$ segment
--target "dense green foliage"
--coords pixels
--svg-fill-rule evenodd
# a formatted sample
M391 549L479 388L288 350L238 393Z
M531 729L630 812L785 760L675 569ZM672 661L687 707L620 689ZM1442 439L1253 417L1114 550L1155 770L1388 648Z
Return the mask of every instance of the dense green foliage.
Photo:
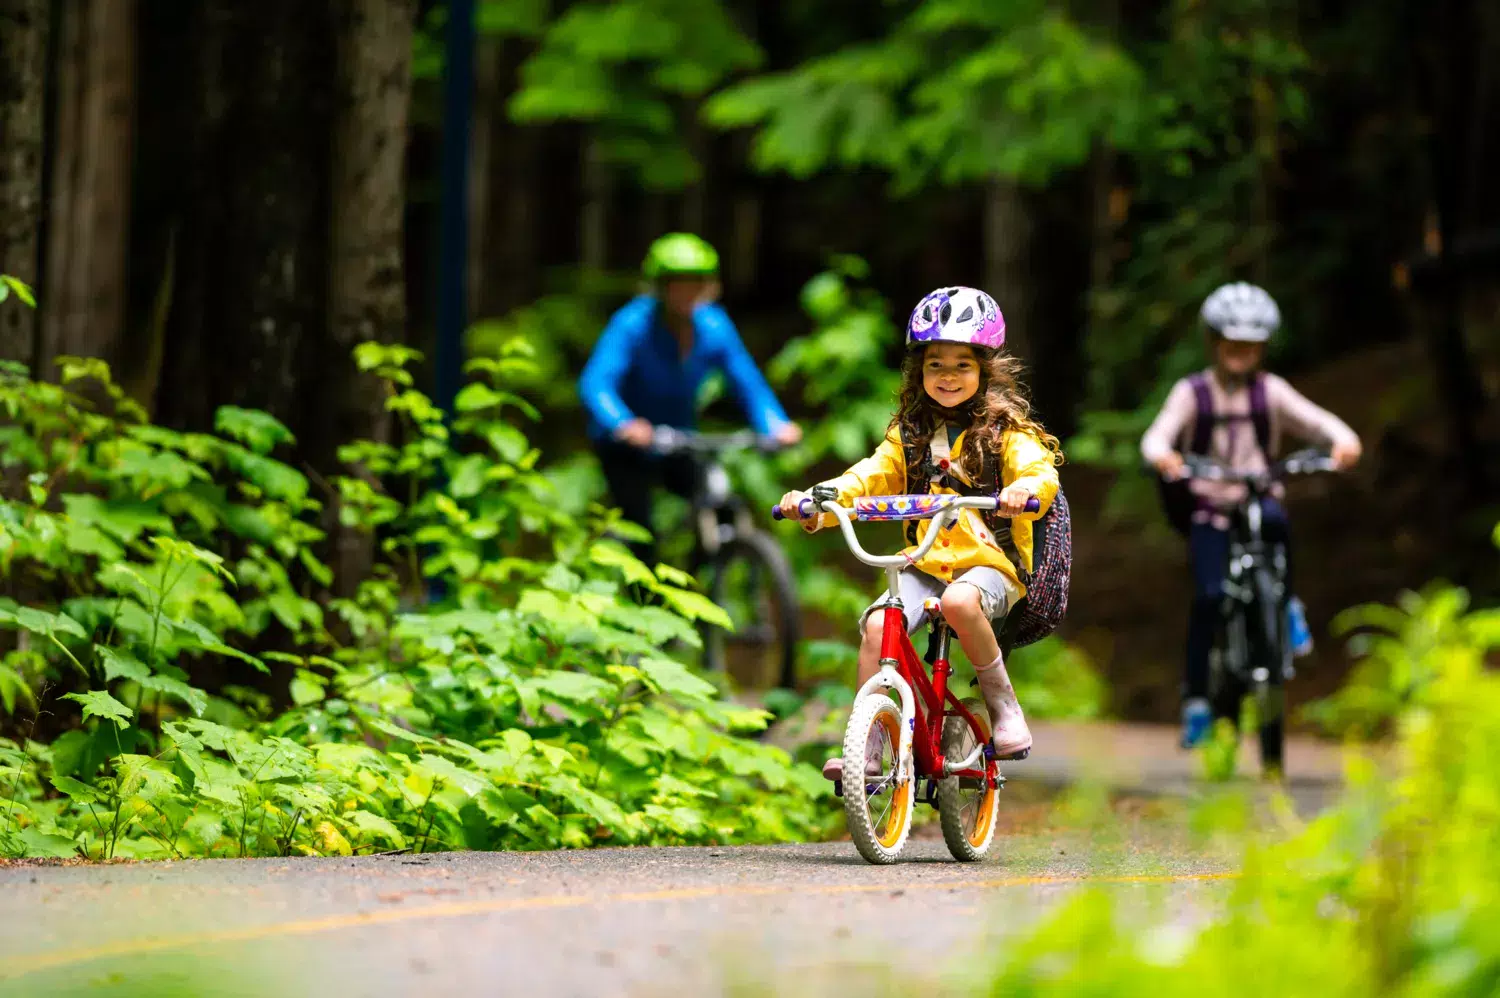
M356 472L335 481L343 523L378 534L382 557L351 599L323 599L328 573L313 551L321 536L308 478L273 456L291 434L264 413L222 407L216 434L182 434L149 424L97 361L65 361L60 385L35 381L12 365L0 377L6 471L25 491L0 505L0 547L10 596L0 600L0 625L20 638L0 661L0 698L13 738L0 741L0 854L119 856L333 854L394 848L532 848L638 842L678 843L781 840L815 834L826 820L818 773L742 736L764 726L766 715L721 702L717 690L661 649L697 644L693 620L721 615L679 572L640 564L604 532L618 526L599 508L579 518L565 513L517 421L537 414L504 385L530 363L519 346L497 361L477 361L451 427L411 382L409 349L366 344L358 364L385 385L386 407L402 424L400 445L352 442L342 454ZM445 586L442 600L416 600L428 580ZM632 603L626 583L652 594L652 606Z
M1066 905L1034 935L1005 946L1006 957L981 994L1079 994L1366 996L1491 995L1500 985L1500 820L1500 765L1492 748L1500 738L1500 677L1484 663L1500 646L1500 611L1466 611L1463 591L1446 589L1407 598L1402 607L1363 611L1362 624L1376 626L1369 671L1345 696L1367 703L1375 686L1396 694L1391 705L1399 736L1391 757L1350 756L1349 786L1342 802L1285 840L1251 848L1226 915L1195 936L1125 925L1102 893L1087 894Z

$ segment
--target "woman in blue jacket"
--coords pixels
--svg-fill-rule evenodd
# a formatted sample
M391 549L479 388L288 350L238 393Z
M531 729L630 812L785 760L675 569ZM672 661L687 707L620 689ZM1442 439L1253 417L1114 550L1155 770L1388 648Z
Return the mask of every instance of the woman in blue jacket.
M802 438L800 427L788 419L724 310L714 302L718 295L718 254L707 242L692 234L672 233L657 239L649 249L642 269L653 290L630 301L612 316L580 378L579 389L589 420L588 433L598 455L614 501L629 521L651 526L651 490L659 484L687 498L697 482L695 463L689 455L660 456L649 453L656 425L692 430L696 422L696 400L703 381L714 370L723 370L754 431L790 446ZM654 544L631 545L647 564L655 563Z

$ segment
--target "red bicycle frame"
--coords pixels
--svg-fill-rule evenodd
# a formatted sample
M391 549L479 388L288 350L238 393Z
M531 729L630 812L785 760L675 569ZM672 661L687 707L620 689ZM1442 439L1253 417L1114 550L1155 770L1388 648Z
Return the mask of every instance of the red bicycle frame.
M947 685L953 671L948 659L949 631L945 622L936 619L931 626L938 629L938 650L930 679L907 634L905 616L901 606L889 605L884 609L881 663L894 662L898 673L914 691L913 751L915 758L915 775L936 780L950 775L994 782L998 765L982 725ZM941 743L943 721L949 712L944 702L969 725L977 744L985 746L982 769L969 768L945 774L943 770L944 759Z

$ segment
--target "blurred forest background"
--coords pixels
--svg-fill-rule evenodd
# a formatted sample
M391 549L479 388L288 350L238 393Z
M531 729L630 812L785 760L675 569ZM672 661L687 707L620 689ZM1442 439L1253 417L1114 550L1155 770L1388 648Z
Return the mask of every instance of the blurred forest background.
M586 460L573 380L608 314L636 289L636 269L648 241L669 228L699 231L722 251L727 307L794 414L817 432L782 464L742 469L756 495L803 483L865 452L888 412L899 324L920 294L943 283L977 284L1000 300L1044 421L1066 439L1078 554L1068 635L1109 679L1111 710L1126 717L1171 717L1187 590L1181 551L1156 513L1134 444L1172 380L1203 362L1196 307L1223 280L1253 279L1277 296L1285 318L1272 366L1362 432L1370 457L1353 477L1302 483L1292 494L1300 587L1320 636L1337 609L1445 575L1492 599L1500 581L1490 545L1500 463L1500 7L1482 0L900 0L478 0L471 120L443 121L449 4L401 0L0 0L0 270L34 286L38 309L0 307L0 354L50 378L59 355L100 357L160 425L208 430L222 404L269 411L297 435L294 463L316 481L337 472L340 443L392 433L382 397L357 376L350 351L370 339L435 353L444 129L468 131L467 349L481 356L525 336L540 352L527 392L545 415L532 437L580 506L599 485ZM1331 689L1345 672L1338 642L1325 639L1298 699ZM333 544L334 590L352 588L368 553ZM836 613L815 634L846 634ZM824 591L804 556L808 592Z

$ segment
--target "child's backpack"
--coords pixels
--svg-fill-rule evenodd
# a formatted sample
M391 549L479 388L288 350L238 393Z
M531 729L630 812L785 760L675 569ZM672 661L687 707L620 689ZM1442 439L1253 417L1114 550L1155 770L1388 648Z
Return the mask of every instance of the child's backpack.
M1008 613L995 633L1003 653L1039 641L1054 631L1067 612L1071 570L1071 519L1067 499L1060 488L1046 513L1032 524L1033 569L1027 571L1012 538L1010 520L991 510L981 517L1016 570L1028 594ZM926 454L920 453L915 445L902 442L907 474L906 490L909 494L929 492L934 483L964 495L997 495L1001 489L998 464L982 473L979 480L992 484L993 488L975 487L950 474L946 456L935 457L930 446ZM916 523L907 523L907 543L915 543Z
M1195 418L1187 452L1196 455L1207 455L1212 443L1212 433L1216 424L1242 418L1237 416L1221 416L1215 412L1207 372L1199 371L1186 378L1195 398ZM1193 516L1198 505L1186 479L1169 481L1157 475L1158 490L1163 511L1170 525L1179 533L1185 535L1190 531ZM1269 462L1271 445L1271 432L1264 372L1256 372L1249 383L1250 409L1249 416L1258 446Z

